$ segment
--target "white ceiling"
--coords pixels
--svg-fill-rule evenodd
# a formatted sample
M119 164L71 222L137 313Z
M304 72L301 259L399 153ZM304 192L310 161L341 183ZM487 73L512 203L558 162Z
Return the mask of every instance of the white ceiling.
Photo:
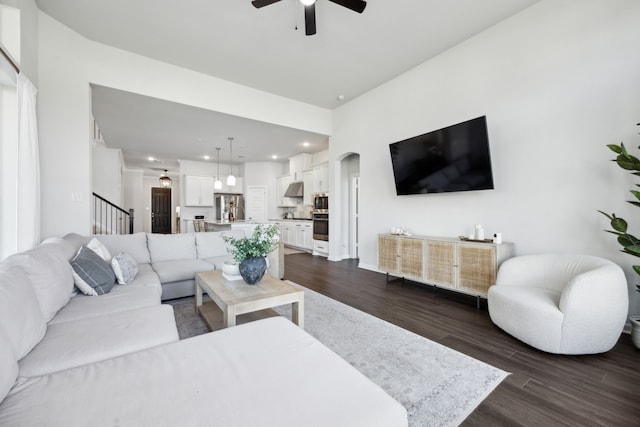
M315 153L328 148L327 136L257 121L131 93L102 86L94 85L92 89L92 106L93 112L107 146L122 149L127 168L160 171L164 169L176 172L179 168L178 159L185 160L217 162L217 147L221 147L220 160L221 164L229 164L230 155L228 138L233 137L233 164L248 162L274 161L273 156L277 156L276 161L285 161L289 157L302 152ZM149 157L153 157L155 161L148 161Z
M332 109L431 58L531 5L538 0L369 0L364 13L358 14L326 0L316 2L317 35L305 37L303 10L298 0L284 0L260 9L254 8L248 0L35 0L40 9L89 39L237 83L322 107ZM249 160L267 160L271 154L290 155L302 151L299 146L305 139L316 144L309 153L326 148L327 139L319 135L264 124L104 88L93 88L94 115L99 123L108 146L123 148L127 167L142 167L137 158L151 155L166 156L168 164L180 156L177 148L197 160L213 145L225 145L227 135L237 137L238 145L245 144L245 154ZM344 101L338 101L338 95L344 95ZM202 138L202 145L192 142Z

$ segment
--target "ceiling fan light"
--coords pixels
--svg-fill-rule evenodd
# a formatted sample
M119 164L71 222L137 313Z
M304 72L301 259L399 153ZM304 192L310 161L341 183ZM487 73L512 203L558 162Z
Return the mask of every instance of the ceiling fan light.
M309 6L315 3L317 1L315 0L300 0L301 3L306 6Z

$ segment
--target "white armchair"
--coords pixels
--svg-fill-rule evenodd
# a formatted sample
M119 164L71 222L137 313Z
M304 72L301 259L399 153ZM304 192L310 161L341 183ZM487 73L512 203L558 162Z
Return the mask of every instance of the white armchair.
M516 257L503 262L499 270L496 282L488 291L488 307L491 320L501 329L529 345L546 352L560 354L592 354L606 352L616 344L626 321L628 309L628 290L625 276L621 268L612 262L596 256L563 254L542 254Z

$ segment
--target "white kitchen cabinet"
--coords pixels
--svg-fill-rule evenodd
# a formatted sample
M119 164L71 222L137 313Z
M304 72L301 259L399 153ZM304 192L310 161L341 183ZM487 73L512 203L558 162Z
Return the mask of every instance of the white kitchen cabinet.
M283 244L288 245L292 244L292 237L291 237L295 230L293 228L289 223L283 223L280 223L280 238Z
M326 193L329 191L328 172L328 163L324 163L320 164L313 167L313 193Z
M313 249L312 226L312 221L287 221L285 220L280 222L280 238L283 243L288 246L310 251Z
M278 207L296 207L296 202L290 198L284 196L287 189L292 181L290 175L285 175L277 178L277 201Z
M306 222L302 223L295 223L295 246L304 249L309 250L313 250L312 228L312 224Z
M309 170L302 173L304 186L303 191L303 204L306 205L311 206L313 205L314 181L314 177L313 170Z
M198 176L184 176L184 194L185 206L205 206L209 207L214 205L214 177Z
M303 173L304 171L312 169L312 161L313 155L305 153L302 153L295 156L289 157L289 167L291 180L292 182L303 181Z
M243 177L236 177L236 184L233 186L228 186L226 183L226 176L221 176L222 188L219 190L215 190L216 193L233 193L242 194L244 193L243 182Z

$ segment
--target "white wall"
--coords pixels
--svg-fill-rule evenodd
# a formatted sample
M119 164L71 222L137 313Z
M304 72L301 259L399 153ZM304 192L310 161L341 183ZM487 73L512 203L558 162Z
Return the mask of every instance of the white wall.
M89 84L93 83L167 100L299 129L330 135L331 123L331 111L242 86L103 45L87 40L40 11L39 16L39 67L40 79L39 110L41 143L43 238L74 232L85 234L90 231L91 160L90 147L93 125L90 119L90 91ZM80 201L71 202L72 196L80 196ZM148 225L145 217L145 230ZM236 164L234 174L239 168Z
M39 84L38 103L41 182L42 238L63 235L70 232L90 234L91 164L91 143L93 135L93 122L91 118L90 91L86 69L87 42L75 33L40 12L39 27Z
M144 183L144 172L141 170L124 170L122 175L123 193L123 207L125 210L134 209L134 232L140 232L144 231L145 202ZM175 188L179 186L174 184Z
M391 226L406 226L414 235L455 236L469 233L476 222L483 224L488 233L502 232L504 240L515 242L518 254L541 252L575 252L599 255L613 260L625 268L631 286L637 280L631 272L632 258L620 253L614 239L603 231L608 225L597 209L637 218L637 211L624 204L633 181L608 160L613 156L604 145L624 141L628 147L640 145L636 123L640 122L640 57L637 52L640 35L640 2L633 0L543 0L530 8L339 108L334 114L334 133L330 140L330 164L332 172L332 201L340 202L340 169L337 162L346 152L360 153L361 198L360 261L364 268L376 268L377 233L387 232ZM487 115L496 190L458 193L406 196L396 196L388 144L475 117ZM640 311L640 301L636 292L631 291L632 313ZM333 239L331 249L332 256L340 256L339 239ZM331 226L338 229L334 215Z
M122 180L122 175L123 163L121 150L108 148L99 142L94 142L92 152L92 191L114 204L122 208L123 185Z
M35 1L31 0L0 0L0 4L12 7L19 10L20 18L20 31L17 40L2 40L3 45L9 49L13 57L19 64L21 70L30 80L38 88L38 17L39 13ZM5 36L7 30L13 30L4 26L9 22L2 20L0 27L0 35ZM15 51L13 47L17 47L20 51Z

